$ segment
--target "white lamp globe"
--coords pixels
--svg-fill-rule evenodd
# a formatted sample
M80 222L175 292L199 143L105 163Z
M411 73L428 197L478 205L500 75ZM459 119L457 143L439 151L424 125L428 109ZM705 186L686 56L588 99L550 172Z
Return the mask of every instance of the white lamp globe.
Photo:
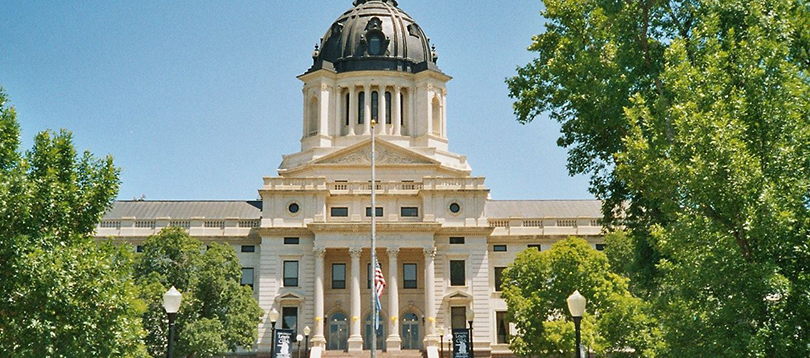
M475 313L473 309L468 309L466 313L466 318L468 322L470 322L474 321L474 319Z
M568 297L567 302L569 311L573 317L583 317L586 307L586 298L580 294L578 290Z
M309 336L311 332L311 330L309 326L305 326L303 330L303 332L305 336Z
M178 312L182 300L182 296L178 290L173 286L163 295L163 305L167 313L173 314Z
M276 323L279 317L279 312L274 308L269 312L268 317L271 323Z

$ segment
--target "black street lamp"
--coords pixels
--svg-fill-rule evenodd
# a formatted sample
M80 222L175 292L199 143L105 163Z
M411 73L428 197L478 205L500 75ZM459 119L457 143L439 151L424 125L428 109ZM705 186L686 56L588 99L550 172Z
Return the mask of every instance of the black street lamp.
M303 330L305 337L305 358L309 358L309 350L308 348L309 336L311 332L311 330L309 326L305 326Z
M182 296L178 290L173 286L163 295L163 305L168 315L169 325L169 331L167 353L167 358L172 358L172 349L174 330L176 316L182 301Z
M445 333L445 329L443 325L438 328L438 332L440 336L440 345L441 349L440 358L444 358L444 346L443 342Z
M469 324L469 340L470 358L474 358L473 333L473 322L475 314L472 308L468 310L467 309L466 318Z
M581 358L581 321L585 311L586 305L586 298L580 294L578 290L568 297L567 301L568 307L573 319L575 324L576 338L576 357Z
M272 340L271 349L271 353L270 351L271 358L274 358L274 351L276 343L275 340L275 326L277 321L279 317L279 312L274 308L269 312L268 317L269 318L271 325L271 342Z

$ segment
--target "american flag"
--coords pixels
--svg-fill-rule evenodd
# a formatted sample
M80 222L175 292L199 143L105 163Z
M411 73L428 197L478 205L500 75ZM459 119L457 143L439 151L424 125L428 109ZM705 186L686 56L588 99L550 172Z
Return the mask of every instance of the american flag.
M380 324L379 313L381 310L381 303L380 299L386 285L386 282L383 275L379 262L375 260L375 274L376 298L376 303L378 315L374 317L375 323L375 329L379 329Z

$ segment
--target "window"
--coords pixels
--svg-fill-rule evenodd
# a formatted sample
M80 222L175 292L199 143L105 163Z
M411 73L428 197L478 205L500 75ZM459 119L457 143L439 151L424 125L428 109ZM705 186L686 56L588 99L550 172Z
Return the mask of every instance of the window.
M536 251L542 251L542 248L540 244L529 244L528 247L529 249L534 248L538 250Z
M348 92L345 97L345 122L346 126L350 126L350 110L351 102L350 95Z
M379 122L379 95L377 91L373 91L371 94L371 118L376 121Z
M364 124L365 104L365 92L361 91L358 95L358 124Z
M371 289L373 274L372 270L371 263L368 263L367 266L367 289Z
M300 206L296 203L291 203L288 207L288 211L293 214L295 214L299 212L300 208Z
M346 207L332 207L330 213L332 217L348 217L348 208Z
M465 260L450 260L450 274L451 286L463 286L466 284L465 273Z
M449 207L449 209L451 212L451 213L455 214L459 213L461 208L459 204L457 203L451 203Z
M251 253L255 252L255 246L253 245L242 245L241 248L241 252L246 253Z
M346 263L332 263L332 289L346 289Z
M283 266L284 287L298 287L298 279L299 261L284 261Z
M141 245L137 245L136 248L136 252L138 253L142 253L144 251L144 247Z
M383 215L383 208L381 207L376 207L376 211L375 215L378 217L382 217ZM371 209L370 207L366 207L366 212L365 210L366 217L370 217L371 215Z
M380 33L374 33L369 35L368 41L369 47L369 54L375 56L379 56L383 55L385 50L382 37Z
M502 290L502 277L503 271L507 268L505 267L495 267L494 270L494 288L496 292L501 292Z
M386 124L392 124L392 96L391 92L385 92L385 102L386 120Z
M403 289L417 289L417 264L413 263L404 263L403 266Z
M401 210L401 217L417 217L419 216L417 207L402 207Z
M604 251L605 247L605 244L596 244L595 246L596 250L600 251Z
M240 284L246 286L250 286L252 289L254 286L254 268L250 268L244 267L246 268L242 268L242 274Z
M463 329L467 328L466 315L466 307L451 307L451 323L452 329Z
M496 252L506 252L507 250L507 245L494 245L493 247L493 251Z
M400 125L403 126L405 125L405 121L404 123L405 118L405 114L404 93L400 93Z
M284 240L284 244L287 245L297 245L300 243L300 239L297 237L285 237Z
M463 237L450 237L449 239L449 243L452 244L464 244L465 242L465 238Z
M496 342L499 344L505 344L509 343L508 328L508 323L506 317L507 312L500 311L502 312L496 312Z
M282 307L282 329L290 329L297 332L298 314L297 307ZM295 337L295 334L292 335Z

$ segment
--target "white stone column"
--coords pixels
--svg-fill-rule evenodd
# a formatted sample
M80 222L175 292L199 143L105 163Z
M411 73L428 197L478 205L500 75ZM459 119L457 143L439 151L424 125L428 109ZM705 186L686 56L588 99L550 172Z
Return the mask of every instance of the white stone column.
M367 83L364 87L364 120L363 135L370 135L371 108L371 87Z
M362 351L363 347L363 343L361 329L361 305L360 282L360 257L362 252L362 248L352 248L349 250L351 258L351 309L350 336L348 340L348 351Z
M427 319L425 323L426 327L426 333L424 341L424 347L434 347L438 345L438 338L435 333L435 319L436 315L435 298L435 260L436 248L432 246L423 249L423 251L425 262L425 312Z
M313 249L315 257L315 299L314 297L315 329L312 341L313 347L319 347L324 350L326 342L324 332L324 325L326 321L324 314L324 260L326 249L317 247Z
M379 110L379 124L377 131L378 134L387 134L387 121L388 121L386 108L387 104L385 96L387 85L383 84L379 86L379 92L378 96L379 100L378 110Z
M336 100L335 104L334 127L334 136L342 136L343 134L343 109L344 102L343 93L343 86L335 86L335 94Z
M394 89L393 100L393 106L392 110L393 118L393 134L398 136L401 135L401 109L402 104L400 99L401 93L401 87L396 85Z
M408 135L412 136L416 136L415 112L416 112L415 103L415 98L416 92L412 87L408 89L408 98L409 104L408 111L408 115L406 119L406 127Z
M386 340L386 346L388 351L397 351L401 350L401 338L399 334L399 315L398 278L398 264L397 260L400 249L395 247L393 248L388 248L387 250L389 261L388 278L387 283L389 299L389 321L391 322L389 326L389 335Z
M442 89L442 120L443 118L442 125L442 136L443 138L447 138L447 121L448 123L447 114L447 91L446 89Z
M349 109L350 107L348 122L349 123L348 127L348 135L352 136L355 135L356 117L357 119L358 113L357 100L356 87L353 85L348 86L349 100Z

